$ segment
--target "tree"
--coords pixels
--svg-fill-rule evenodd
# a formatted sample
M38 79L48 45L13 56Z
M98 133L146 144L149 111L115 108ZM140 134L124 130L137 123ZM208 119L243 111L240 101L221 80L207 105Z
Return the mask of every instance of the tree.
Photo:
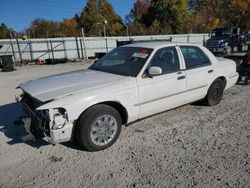
M34 38L41 38L52 37L56 37L61 36L61 35L59 31L59 23L52 21L48 21L44 19L38 18L34 20L33 20L30 27L26 30L26 31L30 37L31 35Z
M61 33L64 35L62 36L69 37L76 36L79 31L77 22L75 18L70 18L72 19L63 19L63 23L62 21L59 25L60 34Z
M233 25L239 26L244 29L245 29L248 27L250 27L250 0L230 0L227 5L227 9L226 13L227 19L228 17L227 22L228 24Z
M238 26L244 29L246 29L250 24L250 1L248 0L222 0L218 1L208 0L201 0L199 1L198 2L198 11L193 15L193 19L192 26L193 30L197 32L209 32L214 28L218 27L233 26Z
M149 32L144 24L142 19L144 15L146 15L148 11L148 9L150 5L150 0L137 0L134 4L132 9L130 11L129 15L126 16L126 21L125 19L126 24L129 29L130 33L134 35L141 35L146 34Z
M132 23L136 22L141 23L142 21L142 17L146 14L147 14L150 4L150 0L137 0L134 4L132 9L130 10L130 14L126 16L126 22L128 23Z
M1 23L0 26L0 39L7 39L11 38L11 33L9 32L11 32L9 28L3 23Z
M108 0L99 0L98 3L94 0L88 0L86 5L80 15L80 21L83 25L86 33L92 36L104 35L103 30L104 26L106 28L107 34L112 36L117 35L121 35L119 34L124 33L125 28L120 17L116 14L111 4L106 1Z
M144 16L143 21L147 27L149 27L156 21L160 22L160 29L159 27L160 33L158 34L175 33L180 33L187 32L188 28L186 27L186 23L188 16L189 18L190 13L188 9L188 1L186 0L152 0L150 4L150 6L148 10L148 13Z

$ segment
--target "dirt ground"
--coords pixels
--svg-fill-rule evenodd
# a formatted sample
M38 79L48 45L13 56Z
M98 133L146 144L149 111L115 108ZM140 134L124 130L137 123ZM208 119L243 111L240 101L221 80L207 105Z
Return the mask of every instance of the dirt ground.
M41 140L36 141L22 142L20 137L25 135L24 128L20 125L14 125L13 121L23 114L19 104L15 103L14 97L21 92L15 89L19 83L42 76L84 68L87 65L71 64L49 66L28 66L18 67L15 72L7 73L0 72L0 187L119 187L193 187L208 188L217 187L221 188L234 187L250 187L250 85L237 85L226 92L220 104L214 107L207 107L199 105L188 105L153 116L137 122L123 128L121 136L113 146L103 151L93 153L82 151L76 143L68 143L52 146Z

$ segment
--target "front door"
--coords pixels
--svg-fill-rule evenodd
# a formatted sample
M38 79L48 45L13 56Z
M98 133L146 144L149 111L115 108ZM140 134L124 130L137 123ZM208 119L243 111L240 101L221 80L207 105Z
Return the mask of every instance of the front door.
M177 52L176 47L166 47L158 50L155 54L148 66L146 70L145 74L137 79L138 83L139 93L139 101L140 111L139 118L141 118L164 111L178 106L183 104L185 100L184 98L186 89L186 77L185 72L180 71L182 67L181 66L179 55ZM147 75L148 69L153 66L162 68L162 74L158 76L151 77Z

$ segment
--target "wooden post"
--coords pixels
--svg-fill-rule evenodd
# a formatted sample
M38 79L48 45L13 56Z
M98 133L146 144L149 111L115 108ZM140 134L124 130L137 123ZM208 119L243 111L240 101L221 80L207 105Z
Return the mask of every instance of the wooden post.
M18 48L19 56L21 63L23 62L22 55L19 42L18 38L16 37L17 46Z
M50 53L49 40L49 36L47 30L46 33L46 40L47 46L47 50L49 57L50 60Z
M51 50L50 48L52 55L53 60L54 59L54 55L52 42L50 39L50 46Z
M106 49L107 54L108 52L108 41L107 37L105 37Z
M80 39L80 45L81 51L82 59L84 59L83 47L82 43L82 39Z
M84 28L82 26L81 30L83 39L83 45L86 59L88 59L88 57L86 48L86 44L85 41L86 43L85 38Z
M32 47L32 44L30 40L28 41L30 53L31 61L35 60L34 59Z
M11 49L12 47L12 53L14 58L15 64L17 60L16 59L14 47L12 40L13 39L10 39Z
M75 38L77 51L78 59L80 59L80 55L79 50L78 40L76 36Z
M64 38L62 38L63 47L64 51L64 57L67 58L67 54L65 42Z

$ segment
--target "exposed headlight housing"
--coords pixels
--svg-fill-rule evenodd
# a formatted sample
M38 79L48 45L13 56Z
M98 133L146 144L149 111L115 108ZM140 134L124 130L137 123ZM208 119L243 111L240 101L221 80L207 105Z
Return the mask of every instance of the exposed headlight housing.
M52 125L51 129L54 130L60 129L63 128L68 121L68 116L67 111L63 108L60 108L56 109L52 109L51 119Z

